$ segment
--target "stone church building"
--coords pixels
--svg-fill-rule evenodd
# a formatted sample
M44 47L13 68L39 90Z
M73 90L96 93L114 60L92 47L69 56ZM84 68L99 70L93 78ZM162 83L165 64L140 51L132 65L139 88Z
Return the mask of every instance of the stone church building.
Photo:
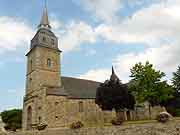
M23 106L23 130L31 130L34 125L43 124L47 124L48 128L52 128L63 127L69 126L72 122L79 121L79 120L85 123L91 124L100 122L106 118L112 119L115 115L115 111L108 113L102 112L100 108L95 104L96 90L100 83L93 81L61 76L61 51L58 47L58 39L54 33L52 32L48 17L47 9L45 8L43 12L43 15L37 31L34 37L32 38L29 52L26 54L27 58L26 90ZM125 114L126 119L135 119L135 115L138 116L137 113L127 111ZM146 114L141 109L141 114L144 115Z
M87 121L92 121L92 119L96 119L96 115L99 108L95 105L94 100L96 93L96 89L100 84L97 82L61 76L60 68L61 64L60 62L61 52L58 47L58 39L55 34L51 31L51 27L49 22L48 17L47 9L45 7L43 14L42 19L38 28L37 32L31 41L30 51L26 54L27 58L27 63L26 86L26 93L24 98L23 111L23 129L26 130L31 129L33 125L41 123L47 124L49 128L58 127L63 127L67 125L71 122L78 120L82 120L82 118Z

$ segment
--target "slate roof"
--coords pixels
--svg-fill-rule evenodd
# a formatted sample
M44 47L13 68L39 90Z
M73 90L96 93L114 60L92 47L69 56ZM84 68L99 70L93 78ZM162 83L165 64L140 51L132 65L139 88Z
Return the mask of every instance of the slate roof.
M95 99L96 97L96 89L99 87L100 83L101 82L98 82L87 80L75 78L69 77L61 77L62 81L62 83L63 87L59 88L54 88L56 87L49 88L49 91L46 93L49 95L66 96L69 98L76 99Z
M63 87L48 87L48 89L46 93L47 95L51 95L64 96L68 96L68 94Z

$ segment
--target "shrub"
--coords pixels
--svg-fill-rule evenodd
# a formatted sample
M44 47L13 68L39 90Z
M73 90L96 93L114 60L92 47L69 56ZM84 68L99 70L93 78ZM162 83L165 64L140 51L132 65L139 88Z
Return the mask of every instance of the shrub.
M167 123L165 122L169 121L170 117L170 114L166 112L162 112L157 116L157 120L162 123Z
M83 127L85 125L80 121L76 121L78 122L73 122L70 127L72 129L78 129Z
M2 120L5 124L5 127L4 127L6 130L15 131L18 129L21 129L22 121L22 110L16 109L11 109L13 110L4 111L0 114L2 118Z
M48 124L41 124L37 125L37 129L40 130L38 131L46 129L47 125Z

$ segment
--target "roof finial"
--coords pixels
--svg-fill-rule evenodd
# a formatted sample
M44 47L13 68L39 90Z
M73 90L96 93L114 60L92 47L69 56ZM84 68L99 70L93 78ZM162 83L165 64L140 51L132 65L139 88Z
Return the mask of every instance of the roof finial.
M49 21L47 7L47 0L45 0L45 4L42 17L41 20L41 21L38 27L41 28L49 28L50 30L51 27Z

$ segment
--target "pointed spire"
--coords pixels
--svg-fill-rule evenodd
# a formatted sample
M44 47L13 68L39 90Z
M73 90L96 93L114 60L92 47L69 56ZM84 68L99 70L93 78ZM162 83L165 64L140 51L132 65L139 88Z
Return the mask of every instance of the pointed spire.
M51 27L49 21L47 7L47 3L45 0L45 6L43 11L43 15L42 16L41 21L38 27L41 28L49 28L50 30Z
M112 74L115 74L113 65L112 68Z
M119 79L115 73L114 68L112 65L112 74L110 78L111 81L119 81Z

